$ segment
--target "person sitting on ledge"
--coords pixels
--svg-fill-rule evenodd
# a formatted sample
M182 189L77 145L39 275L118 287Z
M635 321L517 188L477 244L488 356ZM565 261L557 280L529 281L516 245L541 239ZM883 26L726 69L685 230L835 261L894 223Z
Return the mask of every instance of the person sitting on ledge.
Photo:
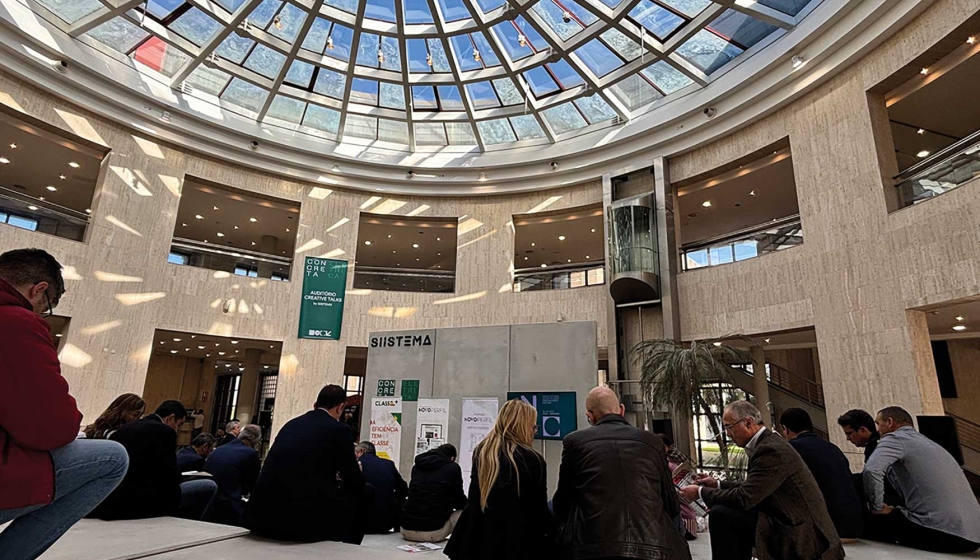
M386 534L392 531L399 532L399 513L406 497L407 491L407 485L397 469L393 461L377 456L375 445L367 441L362 441L355 446L355 455L359 462L367 484L373 486L375 491L373 504L368 514L368 521L367 532L373 534Z
M312 410L286 423L280 430L268 454L246 509L245 526L255 534L273 539L304 542L341 541L350 544L360 544L364 536L367 511L374 498L366 489L364 476L357 463L354 452L354 443L348 426L339 421L346 404L346 391L338 385L327 385L319 393Z
M204 521L227 525L238 526L242 524L242 519L245 509L245 503L241 498L248 495L254 487L260 472L261 463L256 447L260 445L262 440L261 426L250 424L242 428L236 440L213 451L208 457L203 470L212 475L218 487L218 492L204 516Z
M815 434L811 418L805 410L798 408L789 408L784 411L780 418L783 434L790 444L800 455L812 474L823 495L830 516L841 539L855 540L862 536L863 529L862 504L853 482L848 460L837 446Z
M867 411L859 409L853 409L847 411L838 418L837 423L842 429L847 440L855 446L863 449L864 456L866 463L878 445L880 438L874 419Z
M205 433L201 433L194 438L189 445L181 449L177 453L177 468L181 473L199 471L204 470L206 460L214 450L215 438L211 434Z
M130 459L130 468L121 484L90 515L104 520L149 518L167 516L175 516L199 521L218 489L213 480L195 480L182 483L176 461L177 431L186 419L186 409L179 401L169 400L163 402L153 413L136 422L128 424L115 431L109 438L125 446Z
M882 438L864 468L864 481L872 512L883 516L886 540L917 549L935 552L956 553L974 552L980 548L980 506L959 464L944 448L916 431L910 414L900 407L892 406L878 412L876 423ZM884 484L886 477L904 500L904 507L896 507L885 503Z
M84 429L83 436L88 439L108 439L111 434L120 427L141 418L145 412L146 404L142 398L132 393L126 393L117 397L101 415L91 424Z
M0 254L0 525L11 522L0 534L0 558L31 560L38 557L93 508L120 483L127 470L128 458L125 449L117 443L103 440L76 439L83 418L61 372L57 351L44 316L50 315L65 291L60 265L54 257L40 249L22 249Z
M435 449L418 455L411 473L411 482L401 516L401 533L403 538L411 542L440 542L448 538L452 532L467 501L463 488L462 468L456 463L458 454L456 447L451 444L443 444Z
M235 441L240 433L241 429L241 425L239 420L233 419L226 424L223 434L218 437L215 448L220 447L228 443Z

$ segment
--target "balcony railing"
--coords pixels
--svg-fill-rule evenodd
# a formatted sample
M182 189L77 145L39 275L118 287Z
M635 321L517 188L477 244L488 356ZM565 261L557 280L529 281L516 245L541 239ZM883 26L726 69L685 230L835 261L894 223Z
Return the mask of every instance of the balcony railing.
M823 390L822 385L774 364L766 363L766 370L767 379L773 385L800 398L813 405L821 408L825 407ZM753 368L751 364L732 366L754 376Z
M46 201L41 200L9 188L0 187L0 223L5 223L23 229L45 233L77 241L82 241L89 223L89 217L87 213L78 211Z
M409 292L436 293L451 293L455 291L455 271L420 269L411 269L380 267L354 266L354 288L364 289Z
M980 425L956 415L947 413L947 415L953 418L955 423L960 445L967 447L975 451L980 452Z
M927 158L895 177L895 181L903 206L907 207L947 192L980 177L980 130Z
M764 254L775 252L799 245L803 243L803 233L799 213L728 234L688 244L681 247L682 267L684 271L741 261L757 257Z
M285 281L289 279L293 259L276 255L207 243L195 240L176 237L172 240L169 263L226 272L237 275Z
M568 289L599 285L605 284L605 268L603 262L585 264L576 263L554 267L516 270L514 275L513 292L519 292L549 290Z

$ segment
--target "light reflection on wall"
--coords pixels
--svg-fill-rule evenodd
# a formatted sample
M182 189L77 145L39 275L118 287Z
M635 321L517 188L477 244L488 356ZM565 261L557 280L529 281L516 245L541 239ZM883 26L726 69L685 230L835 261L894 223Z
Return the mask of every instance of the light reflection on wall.
M533 213L541 211L547 208L555 203L563 197L561 196L552 196L544 201L538 205L527 211L526 213Z
M407 204L407 202L393 199L388 199L372 210L372 213L379 214L389 214L399 209Z
M376 196L372 196L365 201L360 207L361 210L365 210L380 201L382 197Z
M152 194L143 182L137 178L136 174L131 169L118 166L110 166L110 169L132 190L141 196L148 197L154 196Z
M99 281L117 283L142 283L144 278L124 275L97 270L92 273Z
M432 304L436 305L440 305L464 302L482 298L482 297L486 296L487 292L486 290L478 292L456 297L440 300L433 301Z
M416 216L421 214L430 209L430 205L423 204L418 207L407 214L407 216Z
M354 295L358 296L365 295L370 295L373 291L370 289L365 289L353 288L355 289L350 289L346 291L346 295Z
M148 293L131 293L117 294L114 298L124 305L129 306L141 304L164 298L168 295L164 292L152 292Z
M73 281L79 281L84 279L77 271L75 266L69 265L65 265L62 270L62 275L64 280Z
M345 254L345 251L339 248L337 248L319 256L318 258L335 258Z
M92 362L92 357L84 351L70 343L66 343L64 347L59 355L59 359L62 365L74 368L81 368Z
M299 360L295 354L290 354L282 357L281 359L279 373L281 376L292 377L297 373L300 365Z
M80 333L84 335L93 335L103 333L120 326L123 324L123 320L115 320L103 323L86 327L81 329Z
M321 240L314 238L304 243L299 247L295 251L297 254L312 250L321 246L325 243Z
M315 199L322 200L326 198L332 194L332 190L319 187L313 187L310 192L308 196Z
M167 175L159 174L158 173L158 177L165 186L174 196L179 197L181 193L181 182L179 178Z
M139 147L147 156L154 158L163 160L166 159L159 145L151 141L135 135L131 135Z
M218 279L229 278L232 274L226 271L216 271L212 274L213 278Z
M462 237L464 235L484 225L482 221L477 220L474 218L469 218L464 221L458 226L458 237Z
M94 141L104 146L109 146L109 145L86 118L75 114L65 110L56 108L56 112L75 134L89 140Z
M228 323L218 322L214 322L208 330L207 334L223 336L232 336L234 329L232 325Z
M152 344L148 344L130 354L129 358L129 362L133 364L139 364L143 363L148 362L151 356L152 352Z
M462 248L486 239L496 234L498 230L495 229L477 238L459 245L458 248Z
M396 318L404 319L412 317L418 309L414 307L388 307L378 306L369 309L368 314L375 317Z
M144 237L141 233L130 226L124 222L112 215L106 216L106 221L113 225L120 228L127 232L135 235L139 237Z
M504 284L498 289L498 293L504 293L511 292L513 289L513 282L509 282Z
M345 217L341 219L326 230L328 233L344 225L349 222L350 222L350 219Z

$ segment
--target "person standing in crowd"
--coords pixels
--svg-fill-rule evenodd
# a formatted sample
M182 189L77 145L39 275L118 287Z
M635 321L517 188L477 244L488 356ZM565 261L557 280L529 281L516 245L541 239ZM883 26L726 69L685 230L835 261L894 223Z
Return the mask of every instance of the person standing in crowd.
M863 449L865 462L867 462L876 448L880 439L874 418L866 411L859 409L852 409L839 416L837 422L842 429L847 440L857 447Z
M215 439L212 435L205 433L200 433L191 442L189 446L184 447L177 452L177 467L180 473L199 471L204 470L205 463L209 455L214 449Z
M53 256L39 249L21 249L0 254L0 524L11 522L0 534L0 557L33 560L42 554L81 518L87 514L121 482L127 470L128 458L125 450L116 442L76 440L83 417L61 372L57 351L48 326L42 317L51 315L65 291L61 266Z
M910 414L900 407L892 406L878 412L876 423L882 438L865 466L863 477L872 512L884 517L886 541L922 550L946 553L968 553L980 549L980 506L959 464L944 448L916 431ZM905 507L896 507L885 502L884 483L886 476L903 499Z
M805 410L798 408L788 408L781 414L780 421L784 437L799 454L817 482L837 532L843 541L859 539L863 532L863 506L853 481L848 460L837 446L817 435L814 430L811 418Z
M716 560L751 560L755 546L755 556L761 560L838 560L844 557L844 551L817 483L800 456L790 444L763 426L759 409L747 401L737 401L726 406L723 412L724 429L738 446L744 448L749 457L746 478L742 483L720 482L708 475L701 475L696 480L698 484L683 487L682 493L689 500L701 498L710 509L709 520L712 556Z
M179 401L169 400L163 402L153 413L136 422L125 425L114 432L110 438L125 447L130 459L130 468L122 482L90 515L105 520L124 519L136 519L169 516L200 520L214 496L218 486L211 480L197 480L181 483L181 475L176 462L177 431L186 418L186 409Z
M204 516L204 521L226 525L241 526L246 503L241 499L253 489L258 478L261 465L256 447L261 443L261 428L253 423L242 428L236 440L213 451L208 457L203 470L211 475L219 490Z
M592 428L571 433L564 438L558 487L553 499L554 516L558 526L557 542L560 558L580 560L627 558L655 560L666 558L681 560L691 558L687 543L675 526L674 518L680 514L678 499L666 458L664 442L653 433L632 427L624 418L625 408L609 387L601 386L591 390L586 400L587 418Z
M313 410L289 421L283 426L267 456L246 510L245 526L258 535L274 539L305 542L340 541L350 544L360 544L365 533L366 515L373 498L366 490L364 476L357 463L348 426L339 421L345 407L346 391L338 385L327 385L319 393ZM338 484L338 475L343 484Z
M462 509L466 506L467 498L463 491L462 471L456 461L458 454L456 447L451 444L443 444L435 449L416 456L411 475L411 483L401 517L401 533L404 539L413 542L440 542L446 539L454 530Z
M547 486L547 468L544 458L531 448L536 430L537 411L531 406L518 398L504 404L490 434L478 445L473 454L473 469L467 503L444 552L451 560L539 560L554 557L553 548L554 523L548 507Z
M377 456L375 445L365 440L356 445L355 454L360 464L366 483L374 487L375 492L372 506L368 514L368 523L366 531L373 534L386 534L392 531L398 532L400 528L399 523L399 514L406 497L408 488L393 461Z
M697 521L697 516L690 504L682 500L678 500L680 511L679 516L675 517L675 524L686 540L695 540L697 537L698 526ZM683 455L675 459L675 455L680 455L675 452L673 440L669 434L660 433L656 434L664 443L665 453L668 463L668 469L671 474L685 462L689 462L689 459L683 458Z
M241 429L241 424L239 420L235 419L227 423L224 430L224 435L218 438L215 447L220 447L228 443L235 441L240 433Z
M93 423L86 427L83 433L87 439L108 439L110 434L120 427L141 418L145 412L146 404L142 398L132 393L126 393L117 397L103 413Z

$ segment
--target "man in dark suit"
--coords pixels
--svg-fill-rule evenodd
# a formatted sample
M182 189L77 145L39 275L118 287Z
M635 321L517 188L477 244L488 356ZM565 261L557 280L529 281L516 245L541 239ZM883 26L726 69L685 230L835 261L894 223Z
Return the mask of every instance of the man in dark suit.
M791 408L784 411L780 418L783 435L800 455L812 474L820 489L832 520L839 536L843 539L856 539L862 536L863 529L863 510L862 503L853 482L848 460L836 445L820 437L814 432L811 418L805 410L798 408Z
M328 385L320 391L313 410L286 423L279 432L269 452L246 510L245 525L256 534L274 539L309 542L326 541L340 541L351 544L360 544L364 535L367 509L373 498L365 490L365 481L354 454L354 446L348 426L339 421L345 407L346 391L338 385Z
M859 409L852 409L841 415L837 421L849 442L863 450L866 463L875 450L880 439L880 435L877 429L874 418L866 411Z
M201 433L194 437L190 445L181 449L177 453L177 466L180 473L204 470L204 466L207 458L214 449L215 439L212 435L205 433Z
M588 421L594 428L574 432L564 438L558 487L553 499L554 517L558 524L557 543L561 559L580 560L625 558L640 559L691 559L689 547L672 520L680 511L676 492L666 458L664 442L655 434L631 427L623 416L625 409L613 391L607 387L597 387L589 393L586 403Z
M176 462L177 431L186 418L186 408L178 401L169 400L162 403L155 412L138 421L124 425L113 433L110 439L124 445L130 459L130 467L121 484L92 512L91 516L103 519L136 519L167 516L176 516L199 521L218 488L214 481L208 480L198 480L181 483L181 475Z
M746 478L742 483L719 482L709 475L697 477L698 484L684 487L682 492L689 501L699 497L710 507L709 522L712 556L716 560L750 560L755 545L755 555L761 560L838 560L844 557L844 551L817 483L800 456L785 440L762 425L761 414L754 405L746 401L736 401L725 408L723 414L724 429L738 446L744 448L749 457Z
M217 441L215 447L219 447L236 440L241 430L241 425L239 420L235 419L228 422L225 427L224 434Z
M213 451L208 458L203 470L211 475L218 488L218 492L204 516L204 521L221 524L237 526L241 525L245 507L242 497L250 492L256 483L261 467L259 456L255 448L261 441L261 427L251 424L241 429L237 439Z
M375 492L372 506L368 514L367 532L374 534L385 534L392 531L399 532L399 513L407 495L408 488L393 461L377 456L374 444L365 441L358 444L355 448L355 454L359 461L366 483L374 487Z

